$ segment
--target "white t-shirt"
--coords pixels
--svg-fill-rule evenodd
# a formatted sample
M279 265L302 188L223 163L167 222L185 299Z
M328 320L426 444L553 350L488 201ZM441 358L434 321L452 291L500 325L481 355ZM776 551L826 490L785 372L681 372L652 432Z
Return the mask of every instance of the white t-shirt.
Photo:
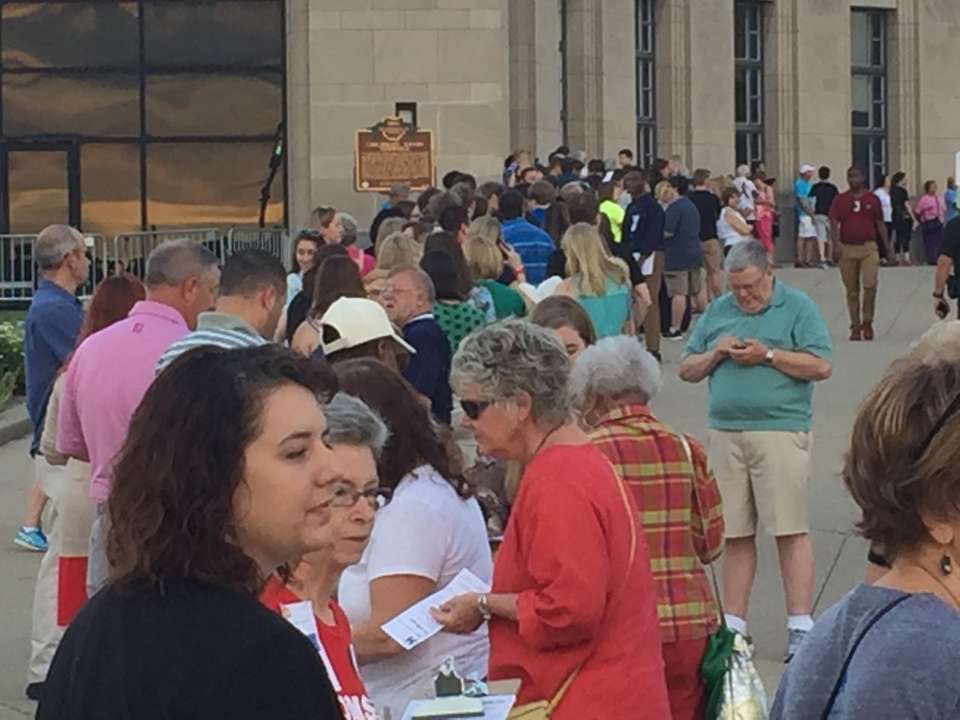
M417 575L436 581L438 589L444 588L464 567L489 584L492 578L492 560L485 523L477 500L462 500L451 485L428 464L413 471L400 482L389 505L377 513L370 542L359 564L346 569L341 577L338 600L353 626L368 620L371 614L369 584L374 579L394 575ZM471 635L456 635L442 632L412 650L381 661L361 666L360 671L370 696L380 713L389 707L393 718L400 718L410 699L421 696L431 688L437 670L447 657L453 657L460 675L481 678L487 673L489 647L486 624Z
M873 191L873 194L880 200L884 223L888 223L892 222L893 216L893 211L891 198L889 193L884 187L879 187Z
M758 191L755 183L746 177L738 176L733 182L733 184L740 194L738 201L738 208L748 217L752 216L755 210L755 197Z

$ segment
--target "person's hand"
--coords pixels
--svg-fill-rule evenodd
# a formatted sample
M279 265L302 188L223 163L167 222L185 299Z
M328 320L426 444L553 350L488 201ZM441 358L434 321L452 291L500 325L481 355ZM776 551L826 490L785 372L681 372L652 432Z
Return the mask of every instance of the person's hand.
M727 358L734 346L739 344L740 340L733 336L723 336L718 342L715 348L715 350Z
M950 303L944 298L935 298L934 303L934 312L941 320L946 318L950 311Z
M729 351L729 357L739 364L746 365L759 365L765 363L768 349L765 345L754 339L747 339L743 344L747 346L743 349L733 348Z
M450 600L438 607L430 609L434 619L443 626L445 631L457 634L467 634L476 631L483 623L483 617L479 609L479 595L475 593L465 593Z
M834 264L839 264L841 257L841 245L839 241L834 241L832 244L832 257Z

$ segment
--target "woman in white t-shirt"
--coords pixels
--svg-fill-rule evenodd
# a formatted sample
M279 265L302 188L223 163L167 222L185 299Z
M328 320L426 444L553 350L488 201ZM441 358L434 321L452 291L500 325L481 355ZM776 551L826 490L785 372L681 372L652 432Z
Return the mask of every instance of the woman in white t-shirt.
M740 242L751 239L752 232L750 227L737 208L740 194L736 188L728 187L721 194L721 203L723 208L717 222L717 231L718 239L724 247L725 251Z
M464 568L486 583L492 582L492 560L485 523L478 503L463 480L456 445L445 441L442 433L430 418L427 404L399 374L374 360L359 358L334 365L341 391L358 397L383 417L392 433L378 464L381 486L394 489L391 503L377 513L370 543L359 564L345 570L341 579L338 598L352 625L355 648L369 695L380 712L389 710L393 718L400 718L410 699L424 696L432 687L434 677L446 658L453 657L460 675L481 678L487 673L488 645L486 626L466 636L442 633L406 652L380 629L382 625L422 599L445 587Z

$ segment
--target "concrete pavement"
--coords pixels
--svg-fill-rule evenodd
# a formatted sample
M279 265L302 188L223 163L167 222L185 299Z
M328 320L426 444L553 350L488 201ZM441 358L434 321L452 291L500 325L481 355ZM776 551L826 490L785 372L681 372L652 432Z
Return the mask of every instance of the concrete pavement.
M881 271L876 340L871 343L848 343L844 294L837 270L780 270L782 279L809 292L819 305L832 332L835 344L834 377L819 386L815 395L815 475L811 490L811 513L816 561L818 611L835 602L862 578L866 549L864 543L850 534L856 513L838 478L851 421L859 403L887 366L932 324L931 268L889 268ZM0 720L32 717L34 705L23 698L33 583L40 556L15 550L10 542L19 524L26 490L32 477L26 439L0 446L0 624ZM750 630L756 643L759 668L772 694L783 668L780 661L786 645L785 615L776 554L771 538L761 536L758 573L749 618ZM653 406L660 416L677 428L704 438L706 384L686 385L675 377L682 343L664 340L665 387Z

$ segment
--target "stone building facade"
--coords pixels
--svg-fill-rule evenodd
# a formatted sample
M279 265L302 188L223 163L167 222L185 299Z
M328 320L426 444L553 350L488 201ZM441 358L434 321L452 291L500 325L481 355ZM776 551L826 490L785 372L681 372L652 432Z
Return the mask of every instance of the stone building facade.
M542 159L560 143L609 160L624 146L650 157L680 156L688 167L707 167L715 173L730 173L743 160L762 159L787 194L799 163L829 164L841 186L845 168L855 160L875 175L903 170L912 193L927 179L943 180L954 171L954 153L960 149L960 127L956 122L960 91L949 69L950 39L960 33L956 0L288 0L290 217L302 218L312 202L340 205L366 219L379 199L354 193L351 186L353 131L395 111L397 103L415 103L418 124L436 131L438 176L451 169L467 169L481 178L498 177L510 148L530 148Z

